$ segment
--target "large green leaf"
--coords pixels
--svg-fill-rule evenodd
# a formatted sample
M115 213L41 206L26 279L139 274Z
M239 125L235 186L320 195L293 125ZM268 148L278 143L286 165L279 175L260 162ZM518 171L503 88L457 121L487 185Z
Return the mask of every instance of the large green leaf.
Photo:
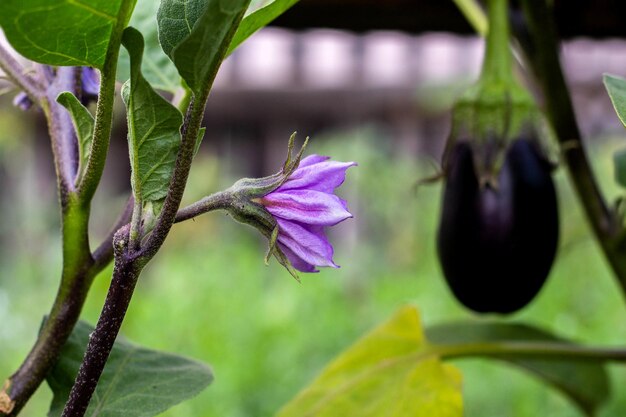
M591 415L609 397L609 382L607 374L601 363L582 360L571 357L565 358L531 357L510 353L503 355L498 355L497 358L511 363L526 370L557 388L565 394L587 414ZM426 330L426 335L430 343L435 344L434 348L452 345L492 342L550 342L567 343L566 341L537 328L522 324L501 323L493 322L463 322L437 326Z
M149 417L157 415L177 404L196 395L212 382L213 377L210 369L202 363L172 354L146 349L130 343L118 336L85 416L93 417ZM79 322L61 352L59 360L47 376L47 381L54 395L48 417L60 417L81 362L93 327L83 322Z
M236 32L229 47L228 54L235 50L238 46L255 32L268 24L298 2L298 0L272 0L274 1L265 2L260 6L254 7L252 3Z
M626 127L626 80L620 77L607 74L604 74L603 79L606 88L615 110L619 118Z
M422 331L417 311L413 308L407 307L402 309L388 322L375 329L349 348L324 369L319 377L278 413L278 417L434 417L462 417L461 375L454 367L441 363L439 359L428 347Z
M129 132L129 150L131 162L132 175L131 180L135 199L144 203L162 199L166 196L170 179L172 174L181 138L179 129L182 123L182 114L154 90L142 75L141 70L142 53L144 45L142 36L135 28L130 27L125 30L122 41L130 56L131 78L122 88L122 95L127 108Z
M159 38L162 48L174 63L179 73L196 95L201 95L207 93L214 79L220 65L225 56L234 34L251 0L162 0L157 16L159 28Z
M78 149L79 153L79 159L78 178L80 178L83 170L87 163L92 143L94 127L94 119L88 109L70 92L62 92L57 98L57 102L66 108L70 114L72 119L79 143Z
M156 16L160 3L158 0L138 0L132 17L130 21L130 25L140 31L144 37L145 43L144 54L142 64L142 72L147 81L156 89L172 92L176 92L181 86L181 80L177 70L173 63L160 47L158 36L158 29ZM117 78L121 81L125 81L130 78L130 68L129 57L126 52L121 51Z
M51 65L80 65L102 68L108 49L110 40L114 30L121 30L127 22L118 22L119 19L128 20L135 2L118 0L0 0L0 25L12 46L22 55L34 61Z

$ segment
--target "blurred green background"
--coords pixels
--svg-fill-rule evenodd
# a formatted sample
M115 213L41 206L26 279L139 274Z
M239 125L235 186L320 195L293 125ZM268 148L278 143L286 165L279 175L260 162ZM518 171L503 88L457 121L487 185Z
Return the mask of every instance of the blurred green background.
M301 285L273 261L268 268L263 263L266 244L253 229L237 224L220 211L174 227L166 245L142 275L122 332L135 343L192 357L212 365L216 381L198 397L171 410L163 416L235 417L270 416L307 384L325 364L367 330L388 318L399 306L409 303L419 306L425 326L454 319L482 319L462 308L452 297L444 283L435 255L435 238L440 200L440 185L414 187L419 178L435 173L428 159L415 158L397 149L383 126L363 125L343 130L328 131L313 137L308 152L325 154L342 161L355 160L360 165L348 171L346 183L339 190L355 217L328 231L341 269L325 269L318 274L303 275ZM33 342L40 322L50 306L57 287L60 267L59 231L55 191L48 178L41 178L41 167L51 167L49 159L34 148L47 146L32 122L33 114L25 114L4 105L0 114L0 171L3 186L1 236L0 317L0 374L3 378L13 372ZM604 345L623 344L626 327L624 300L590 232L561 168L556 174L560 202L562 234L558 259L547 284L528 308L503 320L533 323L580 342ZM521 371L500 362L476 359L453 362L463 371L465 408L467 417L582 416L563 396ZM228 185L247 172L242 161L218 159L212 151L201 152L194 166L186 197L187 203ZM614 198L620 193L612 178L611 154L625 138L594 138L593 161L605 191ZM609 366L614 393L600 416L621 416L626 408L626 367ZM126 198L104 189L94 209L94 230L105 231ZM92 323L97 320L111 274L108 269L96 280L82 317ZM44 416L52 394L44 384L22 414L26 417ZM284 148L272 150L282 157Z

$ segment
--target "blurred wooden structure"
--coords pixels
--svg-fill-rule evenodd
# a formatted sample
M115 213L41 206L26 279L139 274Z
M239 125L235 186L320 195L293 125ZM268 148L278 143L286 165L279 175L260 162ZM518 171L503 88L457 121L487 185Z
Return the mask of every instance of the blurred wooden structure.
M436 31L442 31L469 35L472 31L452 0L300 0L300 2L275 22L275 26L300 30L308 28L329 28L361 32L375 30L397 30L415 34ZM584 37L600 38L615 37L626 37L626 26L623 21L626 16L626 2L619 0L553 0L555 17L560 34L563 38Z

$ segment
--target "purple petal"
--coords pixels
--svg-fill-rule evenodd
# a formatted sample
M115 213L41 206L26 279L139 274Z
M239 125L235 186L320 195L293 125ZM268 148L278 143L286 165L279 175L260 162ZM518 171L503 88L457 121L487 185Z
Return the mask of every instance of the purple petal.
M82 72L81 76L82 86L83 93L87 95L97 96L99 94L100 86L100 79L98 74L96 70L90 67L82 67Z
M286 246L279 242L277 244L283 253L288 259L294 268L302 272L313 273L320 272L315 267L315 266L308 263L298 256Z
M302 168L308 166L321 162L323 162L331 158L327 156L316 155L318 154L312 154L302 159L299 164L298 168Z
M33 103L25 92L20 92L14 97L13 101L13 105L19 108L24 111L29 110L33 105Z
M323 161L314 163L310 165L301 166L293 172L287 181L276 190L279 192L287 190L302 189L314 190L329 193L331 193L344 182L346 170L357 163L353 162Z
M331 226L353 216L346 210L346 202L335 195L318 191L310 190L289 190L284 192L272 192L264 197L261 202L272 215L285 219L296 221L305 224Z
M313 225L304 225L277 217L278 229L279 227L278 241L292 251L294 255L298 257L306 263L316 266L320 266L339 267L332 261L333 249L325 236L323 226Z

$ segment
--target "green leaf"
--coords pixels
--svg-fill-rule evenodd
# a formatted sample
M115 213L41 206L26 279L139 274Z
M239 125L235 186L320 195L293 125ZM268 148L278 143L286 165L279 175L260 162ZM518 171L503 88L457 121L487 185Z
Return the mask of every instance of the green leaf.
M428 347L423 334L418 314L414 308L404 307L390 321L376 328L344 352L322 371L321 375L278 413L278 417L378 417L462 417L461 376L456 368L442 363Z
M175 64L179 73L196 95L206 95L225 56L234 34L251 0L162 0L157 16L159 31L159 38L162 48Z
M0 3L0 24L8 40L18 53L34 61L46 64L64 66L75 65L90 66L102 69L112 35L117 28L123 28L127 22L118 22L119 19L129 19L134 3L121 0L2 0Z
M524 369L560 390L585 412L589 415L594 415L594 411L609 397L609 382L607 374L602 364L579 359L573 357L563 358L546 357L542 358L510 354L496 356L499 359L504 360ZM492 342L554 342L567 343L566 341L537 328L522 324L487 322L463 322L436 326L426 330L426 335L429 341L434 344L433 349L447 345L453 345Z
M174 166L181 139L180 128L182 121L182 114L172 105L155 91L141 74L141 63L144 44L142 36L136 29L129 27L124 32L122 41L130 56L131 68L131 78L122 88L122 96L127 108L129 132L129 149L132 173L131 182L136 201L142 202L155 201L165 198Z
M626 187L626 149L616 151L613 155L614 167L614 175L616 182L622 186L622 187Z
M626 79L608 74L604 74L603 80L614 108L621 122L626 126Z
M85 416L94 417L149 417L157 415L177 404L195 396L210 384L213 378L211 370L205 365L199 362L176 355L147 349L130 343L123 338L118 336ZM83 358L90 334L95 328L84 322L79 322L61 351L59 359L47 376L47 381L54 395L48 415L50 417L60 416Z
M94 118L87 108L70 92L63 92L56 98L57 102L67 109L72 119L79 143L78 149L79 153L79 159L78 178L81 178L82 172L88 161L93 136L94 126Z
M233 52L238 46L255 32L268 24L298 2L298 0L275 0L259 7L250 7L247 12L237 30L229 47L227 55Z
M156 89L167 91L174 93L181 88L181 79L176 68L173 63L161 48L158 37L158 30L156 15L161 2L154 0L138 0L135 10L130 21L130 25L140 31L144 37L145 43L144 54L142 64L142 72L147 81ZM130 78L130 68L129 55L124 51L120 51L117 79L123 82Z

